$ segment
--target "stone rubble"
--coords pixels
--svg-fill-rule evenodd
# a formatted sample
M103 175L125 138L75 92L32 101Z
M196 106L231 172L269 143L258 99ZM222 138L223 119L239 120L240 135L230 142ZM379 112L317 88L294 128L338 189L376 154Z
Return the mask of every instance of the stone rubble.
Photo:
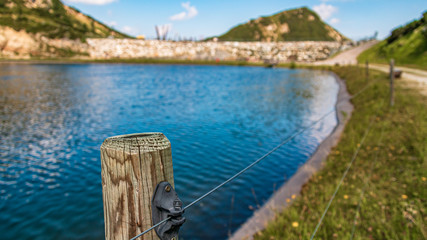
M339 42L324 42L310 41L288 42L215 42L211 41L203 42L180 42L151 40L129 39L87 39L88 46L88 53L92 59L113 59L117 58L124 59L133 59L137 58L154 59L170 59L193 60L222 60L263 61L273 59L280 62L311 62L325 59L347 45Z

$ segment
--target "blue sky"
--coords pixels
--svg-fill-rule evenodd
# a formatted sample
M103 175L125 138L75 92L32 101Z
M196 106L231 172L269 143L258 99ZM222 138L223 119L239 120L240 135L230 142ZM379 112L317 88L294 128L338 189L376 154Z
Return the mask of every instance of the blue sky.
M316 11L328 23L345 35L355 40L373 35L375 31L379 31L379 38L384 38L389 35L390 31L394 28L410 21L421 17L422 12L427 11L427 0L264 0L260 1L250 0L154 0L149 1L145 0L62 0L66 4L72 6L118 30L128 33L134 36L143 35L149 38L155 37L155 25L169 24L171 28L169 36L173 38L178 36L185 37L200 38L213 36L222 34L234 26L260 16L267 16L288 9L306 6Z

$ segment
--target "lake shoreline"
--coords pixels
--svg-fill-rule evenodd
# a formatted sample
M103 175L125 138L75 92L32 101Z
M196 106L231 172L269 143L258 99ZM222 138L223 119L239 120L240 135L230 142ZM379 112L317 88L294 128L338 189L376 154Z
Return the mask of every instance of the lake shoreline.
M196 65L219 66L247 66L262 67L266 67L269 65L259 61L254 62L250 61L221 61L199 60L190 60L168 59L149 59L151 58L143 59L72 59L68 58L60 59L0 59L0 64L50 64L54 65L69 64L137 64L146 65L157 64L180 65ZM281 63L275 66L278 67L289 67L293 68L296 67L296 64L307 64L303 62L289 62L287 63Z
M348 93L345 81L340 78L334 73L330 72L334 77L339 87L337 101L335 105L336 111L336 115L338 122L332 133L321 142L314 153L304 165L300 167L294 175L277 190L261 208L255 211L251 218L250 218L235 231L229 239L233 240L244 239L248 240L253 238L254 234L264 229L270 221L274 220L276 213L281 211L285 208L292 204L293 198L299 194L302 188L315 173L322 168L324 163L332 148L337 145L344 130L344 129L350 118L354 108L350 101L351 95Z
M42 219L47 223L59 223L52 226L46 225L30 228L22 233L30 238L36 235L50 240L60 235L71 239L81 237L81 232L86 232L85 238L99 239L104 236L104 228L100 174L99 145L105 138L120 134L155 131L163 132L173 142L175 177L175 184L183 202L188 203L216 186L216 182L226 179L252 162L251 158L265 153L265 149L277 140L278 132L287 132L306 119L321 115L327 109L333 109L337 101L338 84L328 72L257 67L157 65L99 64L60 65L50 64L0 64L3 84L1 94L6 107L2 113L7 134L1 144L2 149L11 149L0 162L18 163L8 167L18 174L19 178L13 175L2 178L2 188L12 193L6 202L2 216L7 220L0 229L8 229L5 239L15 237L23 228L15 222L35 227L40 218L38 212L49 211ZM251 185L260 199L267 199L274 193L274 183L284 182L283 175L292 176L315 150L322 139L326 138L337 124L335 117L330 115L322 128L319 124L315 134L302 135L277 151L293 157L286 163L290 166L282 165L283 157L275 154L269 157L269 163L281 168L274 171L264 170L248 172L231 185L230 191L222 191L215 199L193 208L191 215L181 232L182 238L191 239L215 238L227 239L229 230L235 230L254 213L246 207L254 202L250 191L234 191ZM62 232L67 222L74 222L67 233ZM260 173L264 178L264 185L258 185ZM56 201L52 195L64 197L65 201ZM22 186L23 191L14 191L14 186ZM25 211L15 217L16 209ZM54 174L46 183L46 174ZM234 228L223 227L229 221ZM237 212L230 218L230 210ZM80 211L91 212L83 216ZM231 199L240 205L229 203ZM300 110L309 107L309 112ZM141 225L141 232L147 228ZM205 228L207 223L213 228ZM53 217L52 213L61 213Z

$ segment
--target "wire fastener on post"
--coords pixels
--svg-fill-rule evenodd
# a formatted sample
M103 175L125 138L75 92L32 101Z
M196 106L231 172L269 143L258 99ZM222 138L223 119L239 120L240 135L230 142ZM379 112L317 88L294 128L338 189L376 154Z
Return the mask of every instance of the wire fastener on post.
M300 129L290 136L283 141L278 145L268 152L240 171L222 183L215 187L211 190L195 200L183 208L182 212L199 202L226 184L232 181L261 161L284 145L292 140L297 136L305 131L309 129L335 111L336 110L331 110L317 120L313 122L308 126ZM171 220L173 217L167 217L143 232L132 238L131 240L134 240L154 229Z
M211 190L197 199L192 202L182 209L182 213L187 209L200 201L226 184L230 182L252 167L282 146L290 141L303 132L312 127L319 122L335 111L336 110L331 110L320 118L308 126L299 130L260 158L255 161L245 168ZM338 186L326 209L323 215L315 229L313 234L310 239L313 239L328 209L340 186L348 171L356 157L360 147L356 151ZM173 217L168 217L153 225L148 229L134 237L130 240L134 240L154 229L171 220ZM377 80L368 84L363 88L351 97L349 98L354 98L359 95L366 90L375 83L377 82ZM364 140L365 136L366 138L367 131L361 142L362 144ZM371 121L370 128L371 127L372 123Z

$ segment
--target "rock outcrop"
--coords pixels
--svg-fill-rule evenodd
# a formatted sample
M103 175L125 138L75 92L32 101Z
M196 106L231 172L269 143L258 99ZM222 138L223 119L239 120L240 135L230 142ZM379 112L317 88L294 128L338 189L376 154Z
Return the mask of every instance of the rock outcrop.
M129 36L119 32L72 7L65 5L59 0L0 0L0 25L9 27L18 31L23 30L29 33L38 34L52 39L56 38L77 39L83 40L87 38L93 38L98 37L103 38L107 37L122 38L128 38Z
M0 57L10 59L28 59L32 57L69 57L78 56L82 57L87 55L89 45L78 40L62 39L51 39L41 35L42 34L31 34L23 30L17 31L9 27L0 26Z

